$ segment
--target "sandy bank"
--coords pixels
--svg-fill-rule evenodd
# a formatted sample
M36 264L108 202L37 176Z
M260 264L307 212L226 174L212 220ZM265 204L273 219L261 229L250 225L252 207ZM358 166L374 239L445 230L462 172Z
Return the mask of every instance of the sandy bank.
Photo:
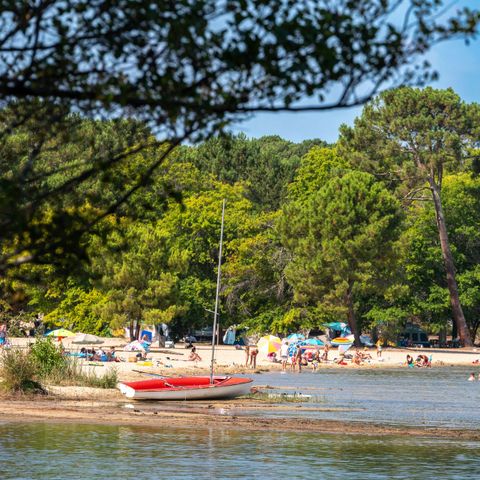
M480 430L466 430L429 427L413 427L393 426L364 422L345 422L287 417L277 418L260 417L257 410L282 409L282 405L259 402L253 398L235 400L227 402L191 403L161 404L138 403L130 404L119 396L116 391L104 392L98 396L89 391L92 397L87 400L78 398L64 399L53 397L32 400L18 399L2 399L0 406L0 414L3 421L20 422L38 422L73 423L138 426L144 428L191 428L192 423L198 428L202 427L257 430L286 431L299 431L325 434L400 435L436 437L480 441ZM303 408L297 405L296 410Z

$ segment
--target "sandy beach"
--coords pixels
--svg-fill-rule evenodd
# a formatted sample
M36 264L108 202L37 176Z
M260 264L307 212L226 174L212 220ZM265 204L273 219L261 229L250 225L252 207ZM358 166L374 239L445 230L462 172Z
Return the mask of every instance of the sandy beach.
M124 350L127 340L120 338L103 338L104 343L100 346L106 350L114 346L121 362L91 362L83 361L83 368L87 370L93 370L99 375L108 369L113 368L117 369L120 380L129 380L145 378L145 373L159 374L169 376L179 374L199 375L209 372L211 360L211 345L203 344L197 344L196 349L202 360L196 362L188 360L190 350L185 348L183 343L176 344L174 348L169 349L156 347L153 343L146 362L134 362L135 352L129 352ZM405 365L406 357L409 353L414 359L422 353L432 358L432 367L461 366L475 365L474 361L480 364L480 348L464 349L402 348L384 348L381 358L377 358L375 348L365 350L372 358L361 365L357 365L347 361L347 365L337 365L333 360L338 357L337 348L332 348L329 353L329 362L319 364L319 370L324 368L349 369L395 368ZM247 373L255 371L269 371L282 369L280 363L272 363L261 351L257 357L257 364L256 369L245 366L246 355L244 349L237 349L232 346L220 345L215 348L215 372L220 374L231 373ZM34 339L26 338L10 338L12 345L25 348ZM74 353L79 351L80 347L71 343L71 339L65 337L62 341L66 350ZM304 367L307 371L311 367Z

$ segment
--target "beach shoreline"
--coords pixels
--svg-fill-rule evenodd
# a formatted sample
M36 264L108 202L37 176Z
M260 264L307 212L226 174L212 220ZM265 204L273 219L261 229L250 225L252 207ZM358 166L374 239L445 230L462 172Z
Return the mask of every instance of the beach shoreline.
M2 400L0 404L0 413L3 422L17 423L66 423L136 427L156 429L189 428L194 424L196 429L205 428L234 429L257 431L287 432L291 431L324 434L399 436L449 438L453 436L458 439L480 441L480 429L468 429L391 425L373 422L353 421L347 423L335 420L315 419L307 419L296 417L288 417L274 418L253 414L251 410L256 405L254 400L244 400L202 403L185 406L182 401L177 406L169 404L167 409L157 403L153 406L147 402L137 402L133 404L122 400L76 399L38 399L34 401L17 399ZM271 404L270 409L279 407ZM260 408L266 408L264 403Z

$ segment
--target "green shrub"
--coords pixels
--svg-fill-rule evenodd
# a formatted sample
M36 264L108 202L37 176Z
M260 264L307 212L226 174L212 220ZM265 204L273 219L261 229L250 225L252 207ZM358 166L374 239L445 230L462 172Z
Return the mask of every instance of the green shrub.
M105 374L99 376L94 372L89 373L84 375L84 385L87 386L106 389L111 388L115 388L118 382L118 374L117 369L113 368L108 370Z
M108 370L104 375L99 376L94 372L86 372L82 371L82 367L77 358L73 358L65 362L62 368L53 370L51 374L46 377L45 381L50 384L59 385L67 385L86 386L100 388L114 388L118 382L118 371L114 368Z
M28 351L17 348L2 350L0 358L1 372L3 379L3 386L6 391L11 392L34 392L43 391L42 387L35 379L37 376L37 370L35 362Z
M64 356L60 345L55 345L50 337L39 337L31 347L30 353L40 377L47 377L56 371L62 372L65 368L66 360Z

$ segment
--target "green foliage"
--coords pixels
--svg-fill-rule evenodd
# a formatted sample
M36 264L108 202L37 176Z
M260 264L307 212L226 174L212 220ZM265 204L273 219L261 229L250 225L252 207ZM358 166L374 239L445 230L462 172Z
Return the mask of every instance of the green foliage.
M108 368L103 375L99 375L94 371L84 371L81 365L75 357L66 362L61 369L52 370L52 371L44 380L50 384L57 385L69 385L108 389L115 388L118 382L118 372L116 368Z
M331 178L305 205L292 208L288 212L297 212L296 218L285 218L281 227L284 241L294 255L286 270L286 275L293 287L295 301L300 304L316 306L325 312L332 312L342 313L356 335L358 331L355 316L355 301L360 293L381 289L386 275L385 271L394 259L393 245L397 237L401 219L398 202L373 176L363 172L352 171L339 178ZM295 226L292 234L291 223Z
M315 145L325 145L322 140L308 140L296 145L277 136L268 136L257 139L248 139L244 134L234 135L228 134L210 139L199 145L185 150L185 157L201 170L213 174L217 180L231 184L241 183L245 185L247 198L264 210L274 210L278 208L281 202L285 198L287 186L293 178L302 157Z
M110 327L108 323L103 320L98 312L107 301L106 295L99 290L94 288L87 291L83 288L77 285L73 279L70 279L64 289L59 302L44 318L44 322L53 327L63 327L73 331L86 332L102 336L110 334Z
M16 392L35 392L42 391L41 387L35 380L37 372L37 366L29 351L25 349L15 348L10 349L2 349L0 353L0 358L1 376L3 380L2 386L6 391L15 393Z
M66 361L61 346L55 345L50 337L39 337L31 347L30 354L35 368L35 372L42 378L47 377L56 371L60 372L65 369Z

